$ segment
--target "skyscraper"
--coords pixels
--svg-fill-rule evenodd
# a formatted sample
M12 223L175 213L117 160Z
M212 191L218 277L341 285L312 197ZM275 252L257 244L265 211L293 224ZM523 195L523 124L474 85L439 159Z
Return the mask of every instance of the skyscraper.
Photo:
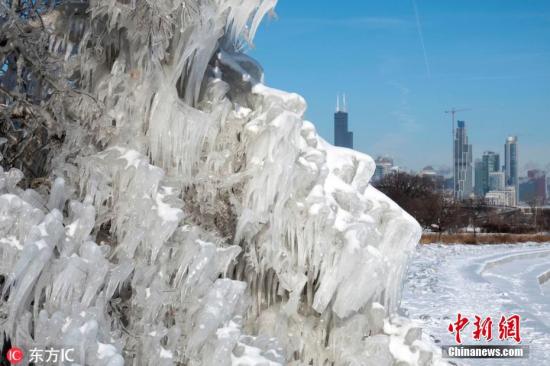
M456 199L462 200L468 198L471 194L473 190L472 173L472 145L468 143L468 137L464 121L457 121L457 128L455 132L454 145L454 194Z
M478 197L484 197L486 193L490 190L489 177L491 173L500 171L500 157L497 153L490 151L486 151L483 155L481 161L476 161L475 168L475 192Z
M510 136L506 139L505 148L505 171L506 185L511 186L515 188L516 196L517 201L519 194L518 164L518 140L516 136Z
M500 155L497 153L490 151L486 151L483 155L482 159L484 163L487 167L488 173L488 175L493 172L497 172L500 171Z
M505 189L505 176L504 172L498 171L494 172L489 173L489 191L501 191Z
M334 145L336 146L345 147L353 149L353 132L348 131L348 116L345 95L343 97L343 109L340 108L340 98L341 97L337 96L337 100L336 111L334 115Z
M479 197L484 197L485 193L484 188L484 182L483 180L485 168L483 161L480 159L476 159L474 165L474 172L475 178L474 191L476 196Z

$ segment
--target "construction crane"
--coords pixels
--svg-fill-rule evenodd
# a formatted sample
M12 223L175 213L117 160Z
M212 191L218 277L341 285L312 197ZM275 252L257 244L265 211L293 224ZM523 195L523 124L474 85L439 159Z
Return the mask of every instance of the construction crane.
M455 122L455 114L458 112L468 111L472 109L467 108L459 109L451 108L453 109L447 110L444 112L447 114L451 114L452 118L452 132L453 138L454 140Z
M459 109L453 108L444 112L447 114L451 114L452 120L452 157L451 168L453 176L453 196L456 200L456 178L455 165L454 167L455 161L455 148L454 144L455 134L455 117L456 113L470 110L472 109L466 108Z

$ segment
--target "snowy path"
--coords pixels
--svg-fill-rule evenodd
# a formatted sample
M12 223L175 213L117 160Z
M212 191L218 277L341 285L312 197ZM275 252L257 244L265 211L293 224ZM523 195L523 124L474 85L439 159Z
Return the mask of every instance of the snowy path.
M493 320L493 340L490 344L498 344L498 322L501 315L509 316L515 313L521 316L521 328L522 344L530 346L530 358L522 360L450 360L462 365L537 365L550 364L550 279L550 244L521 244L517 245L482 245L478 246L456 245L446 246L432 245L419 247L410 265L403 293L402 308L411 318L421 321L425 330L437 344L454 345L454 336L447 331L448 323L455 321L458 311L472 320L462 334L464 344L485 344L485 341L475 341L472 337L474 314L482 317L491 316ZM512 341L503 344L516 344Z

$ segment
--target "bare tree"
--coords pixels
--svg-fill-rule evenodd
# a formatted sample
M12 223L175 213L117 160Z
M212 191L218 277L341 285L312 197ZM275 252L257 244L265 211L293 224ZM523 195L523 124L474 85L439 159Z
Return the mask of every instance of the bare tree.
M435 180L430 178L411 175L401 172L388 175L376 183L376 187L391 198L414 217L424 228L437 231L440 235L444 232L451 232L471 224L475 227L480 226L489 209L483 200L474 199L463 202L458 202L444 192ZM477 234L475 229L474 238Z
M16 1L0 0L0 137L0 161L5 168L16 167L23 171L30 180L46 175L50 156L49 152L63 137L63 122L67 119L66 103L69 93L73 93L76 89L60 60L64 56L52 51L51 40L52 33L48 27L55 19L55 15L59 10L53 8L57 1Z
M458 207L442 192L432 178L411 175L400 171L399 173L389 174L376 183L376 187L388 196L419 221L420 224L425 228L435 229L439 231L444 230L451 226L455 223L456 213Z

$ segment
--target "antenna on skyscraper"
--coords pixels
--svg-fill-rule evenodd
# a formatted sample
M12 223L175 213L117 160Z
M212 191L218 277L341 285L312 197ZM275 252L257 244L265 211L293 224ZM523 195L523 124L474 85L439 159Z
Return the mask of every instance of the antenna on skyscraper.
M346 112L347 112L346 96L345 92L343 95L343 111Z
M337 93L336 102L336 112L339 112L340 110L339 95L339 93Z

